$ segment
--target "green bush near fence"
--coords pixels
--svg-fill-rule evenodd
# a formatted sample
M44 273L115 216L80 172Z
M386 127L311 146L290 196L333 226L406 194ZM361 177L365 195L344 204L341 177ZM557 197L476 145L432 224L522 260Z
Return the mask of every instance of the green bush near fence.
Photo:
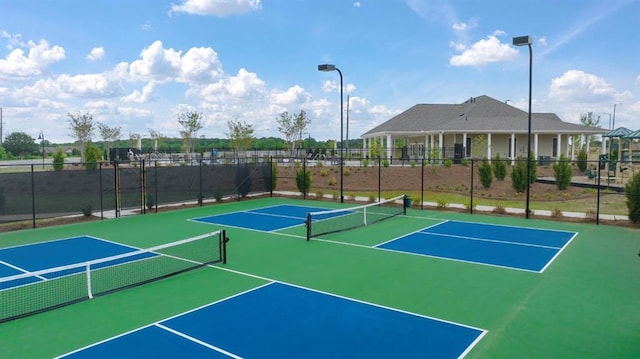
M629 182L625 185L625 193L627 200L626 202L628 210L628 214L629 220L633 223L640 223L640 172L634 175Z
M571 183L572 170L569 162L566 157L562 154L558 163L554 164L553 168L555 179L555 183L559 190L564 190L568 188Z

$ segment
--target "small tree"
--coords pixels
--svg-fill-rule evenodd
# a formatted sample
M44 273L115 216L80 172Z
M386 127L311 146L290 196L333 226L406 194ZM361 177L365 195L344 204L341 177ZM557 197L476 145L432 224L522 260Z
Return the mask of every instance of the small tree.
M507 170L507 166L506 162L502 160L500 155L498 152L494 158L493 167L493 168L496 179L500 180L501 182L506 176Z
M559 161L553 165L553 169L555 178L555 183L559 190L564 190L570 185L572 173L571 166L569 162L563 154L562 154Z
M190 158L190 154L192 153L194 145L194 139L197 138L197 132L203 128L202 120L203 116L202 113L191 111L184 113L180 113L178 116L178 123L182 126L182 130L180 132L188 158Z
M296 185L299 191L304 195L308 194L311 187L311 176L310 172L311 171L301 168L296 171Z
M490 188L492 183L493 173L493 169L491 165L486 157L484 157L480 166L479 169L480 180L484 188Z
M85 155L85 145L91 141L93 135L94 129L94 124L92 115L88 113L79 113L74 114L68 113L69 121L69 127L72 132L71 137L75 138L79 144L81 157ZM82 160L86 160L85 158L81 158Z
M236 150L238 154L242 153L251 148L254 140L254 136L253 135L254 131L251 124L248 124L245 122L229 120L228 123L229 133L228 131L227 135L229 139L229 144L232 149Z
M86 144L86 148L84 156L85 160L85 168L89 170L93 170L98 168L98 163L100 159L101 155L101 151L90 142Z
M103 140L105 145L105 149L108 153L111 147L111 143L119 140L122 135L121 127L109 127L108 125L98 122L97 125L100 135Z
M640 172L637 172L625 186L625 195L627 199L626 203L628 210L628 214L629 220L633 223L640 223Z
M288 143L291 155L293 155L298 147L298 143L302 142L302 138L307 131L307 128L311 122L306 115L306 111L302 110L297 114L292 116L286 111L280 114L278 118L275 119L278 126L278 130L284 135L285 139Z
M518 192L524 192L526 188L527 184L527 168L526 161L524 161L519 156L514 167L511 174L512 182L512 187Z
M65 155L60 147L59 146L53 156L53 169L56 171L62 171L64 168Z
M587 168L587 160L588 156L586 151L583 147L579 152L577 158L577 164L578 168L581 172L585 172Z

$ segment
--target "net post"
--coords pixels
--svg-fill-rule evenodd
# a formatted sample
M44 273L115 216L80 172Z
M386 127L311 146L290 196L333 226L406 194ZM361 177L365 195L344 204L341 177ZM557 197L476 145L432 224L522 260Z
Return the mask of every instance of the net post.
M309 241L311 236L311 213L307 213L305 224L306 228L306 241Z
M409 195L405 194L403 196L403 204L402 202L403 210L403 215L406 215L407 209L408 200L408 196Z
M229 240L227 236L226 235L226 230L223 229L220 234L221 238L220 243L221 247L222 263L225 264L227 263L227 251L226 244Z
M87 262L85 266L86 277L87 281L87 295L89 299L93 299L92 289L91 276L91 271L90 262Z

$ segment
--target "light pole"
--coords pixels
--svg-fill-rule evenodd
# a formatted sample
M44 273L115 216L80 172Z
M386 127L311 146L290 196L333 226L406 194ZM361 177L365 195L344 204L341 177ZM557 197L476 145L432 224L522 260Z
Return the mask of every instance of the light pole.
M45 148L44 139L45 141L44 135L42 129L39 133L38 140L41 140L42 152L42 166L44 170L45 160Z
M318 65L318 71L328 72L333 71L338 71L340 78L340 202L344 204L343 187L343 150L344 146L343 135L343 79L342 72L335 65L329 64Z
M528 147L527 152L527 176L526 199L526 206L525 215L528 220L530 217L530 193L531 171L531 125L532 103L532 36L520 36L513 38L513 46L528 46L529 52L529 88L528 111L528 121L527 144Z

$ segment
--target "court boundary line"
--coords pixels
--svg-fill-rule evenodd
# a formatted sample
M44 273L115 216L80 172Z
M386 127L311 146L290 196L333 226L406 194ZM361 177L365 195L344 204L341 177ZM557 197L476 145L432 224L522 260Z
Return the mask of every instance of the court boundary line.
M542 272L538 271L529 269L494 264L481 262L477 262L468 260L454 258L442 257L433 255L418 253L404 251L392 249L384 248L375 248L380 250L392 252L400 254L412 255L431 258L464 263L485 266L506 269L534 273L538 274Z
M544 272L555 260L564 250L564 249L568 247L571 242L578 236L579 232L574 232L574 234L565 245L561 248L559 250L548 262L541 270L540 273Z
M235 359L242 359L242 357L234 354L230 352L211 344L205 342L181 332L174 329L166 326L160 323L156 323L152 326L154 326L190 341L223 354L231 357Z
M557 247L549 246L518 242L506 241L491 239L476 237L464 236L440 233L424 232L420 231L416 233L419 234L455 238L478 241L487 242L502 243L512 245L516 245L534 247L539 248L560 250L563 247ZM402 236L398 238L403 238Z
M528 226L513 225L505 224L489 223L473 221L467 221L451 219L443 220L445 219L434 217L424 217L412 216L412 218L416 218L436 220L444 221L449 222L455 222L473 224L478 224L490 226L518 228L545 231L559 232L572 233L578 233L576 232L567 230L547 228L543 228ZM545 220L548 221L550 220Z
M21 272L23 272L23 274L31 274L34 272L31 272L23 268L19 267L7 262L0 260L0 264L2 264L10 268L12 268ZM36 274L32 276L40 279L44 281L49 280L46 278ZM0 277L1 278L6 278L4 277ZM0 289L1 292L3 290L1 289Z

